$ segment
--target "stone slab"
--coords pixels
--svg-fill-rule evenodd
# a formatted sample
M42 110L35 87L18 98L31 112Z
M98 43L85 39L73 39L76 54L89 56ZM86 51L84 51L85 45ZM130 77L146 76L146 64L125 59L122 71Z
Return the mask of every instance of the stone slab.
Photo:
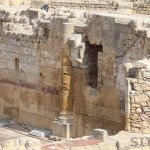
M60 120L57 120L53 121L53 135L66 138L75 138L76 136L76 123L74 122L61 122Z

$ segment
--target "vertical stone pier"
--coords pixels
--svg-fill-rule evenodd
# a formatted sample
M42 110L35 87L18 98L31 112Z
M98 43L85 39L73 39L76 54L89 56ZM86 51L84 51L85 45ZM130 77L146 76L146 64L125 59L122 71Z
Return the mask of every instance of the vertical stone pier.
M74 33L74 25L69 23L63 23L63 29L62 33L63 35L63 39L62 46L63 44L62 55L62 80L61 97L61 101L60 105L61 111L60 116L54 120L53 125L53 135L67 138L72 138L76 137L76 126L75 117L73 113L72 114L73 109L72 92L72 72L71 61L69 60L70 54L70 52L68 40L70 36Z

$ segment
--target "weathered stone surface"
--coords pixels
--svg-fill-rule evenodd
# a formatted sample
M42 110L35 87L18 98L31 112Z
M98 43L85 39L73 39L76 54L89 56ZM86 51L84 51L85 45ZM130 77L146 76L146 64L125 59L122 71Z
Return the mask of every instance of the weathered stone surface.
M105 150L103 149L108 150L116 150L116 141L112 141L114 140L107 142L103 142L98 144L99 150Z
M71 48L76 48L81 44L82 36L81 34L72 34L69 39L69 43Z
M109 140L108 139L108 134L106 130L100 129L94 129L92 132L92 136L91 134L92 138L97 139L103 141Z

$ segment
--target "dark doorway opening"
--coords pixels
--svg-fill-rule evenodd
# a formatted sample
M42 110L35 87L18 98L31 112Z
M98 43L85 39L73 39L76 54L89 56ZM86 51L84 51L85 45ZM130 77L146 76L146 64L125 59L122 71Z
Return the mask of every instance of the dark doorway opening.
M103 46L101 45L93 45L88 42L87 43L87 51L86 49L87 55L88 64L89 72L89 78L88 83L90 87L91 85L91 87L96 89L98 84L98 52L103 52Z

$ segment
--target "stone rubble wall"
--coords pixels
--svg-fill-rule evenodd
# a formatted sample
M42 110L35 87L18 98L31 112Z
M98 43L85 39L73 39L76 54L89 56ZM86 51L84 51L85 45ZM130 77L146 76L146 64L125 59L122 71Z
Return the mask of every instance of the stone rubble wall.
M150 126L149 128L150 122L150 99L149 95L150 91L150 83L149 79L150 77L149 75L150 71L148 65L149 62L143 64L142 62L137 62L139 63L135 63L133 67L135 67L135 74L136 76L137 77L128 79L129 81L130 86L131 86L129 91L130 95L130 100L129 98L130 106L130 129L132 132L145 133L150 133Z
M133 10L138 14L144 14L149 15L150 14L149 9L150 11L150 4L149 3L139 2L141 3L137 2L139 3L133 3Z
M49 3L49 7L52 8L56 9L55 8L63 7L79 9L89 9L104 10L116 10L118 8L118 4L116 2L108 1L88 1L86 2L82 0L83 1L77 0L79 1L75 0L77 1L57 1L53 0L55 1L50 1Z

